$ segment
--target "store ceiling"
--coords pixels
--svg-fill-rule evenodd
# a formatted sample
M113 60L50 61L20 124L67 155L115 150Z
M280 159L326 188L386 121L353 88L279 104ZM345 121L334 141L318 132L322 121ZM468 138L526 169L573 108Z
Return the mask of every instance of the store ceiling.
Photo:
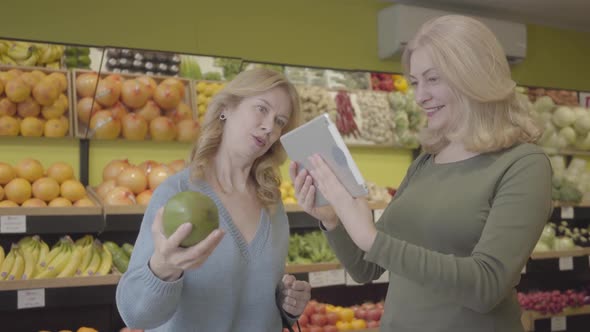
M590 0L384 0L387 2L404 3L402 4L421 6L453 11L469 13L475 15L495 17L512 21L564 28L590 32Z

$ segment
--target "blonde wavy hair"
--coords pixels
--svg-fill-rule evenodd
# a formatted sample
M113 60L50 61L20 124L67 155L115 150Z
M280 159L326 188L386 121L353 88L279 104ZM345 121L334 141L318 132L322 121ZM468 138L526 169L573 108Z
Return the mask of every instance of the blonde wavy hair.
M258 95L277 87L281 88L288 93L291 103L291 113L287 123L282 130L283 135L300 125L300 99L297 91L284 75L275 71L265 68L257 68L250 70L244 71L239 74L212 98L207 108L204 120L201 126L201 134L191 151L189 159L191 170L191 179L203 179L206 168L210 166L213 159L216 154L221 143L224 126L220 118L221 113L224 109L236 107L246 98ZM268 208L280 201L281 197L279 189L281 178L279 168L287 159L287 154L278 139L264 155L256 159L251 169L251 175L255 182L257 196L263 205Z
M457 98L459 106L451 110L451 117L444 128L437 130L425 128L420 134L420 140L425 152L438 153L452 141L461 141L469 151L482 153L496 151L507 148L519 143L536 141L542 133L542 129L532 116L532 111L525 96L516 93L516 83L512 80L509 66L504 51L492 31L476 19L459 15L447 15L427 21L408 44L402 56L402 63L406 77L410 72L410 60L413 52L418 48L422 48L430 56L436 69Z

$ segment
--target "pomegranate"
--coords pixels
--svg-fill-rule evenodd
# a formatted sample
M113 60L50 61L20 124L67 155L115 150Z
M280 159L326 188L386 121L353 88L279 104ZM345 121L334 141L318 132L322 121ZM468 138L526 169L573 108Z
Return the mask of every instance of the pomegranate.
M149 96L148 98L150 99L152 98L156 88L157 88L157 84L155 80L152 78L148 76L141 76L137 78L137 80L147 86L148 89L147 89Z
M47 203L44 201L38 198L30 198L21 204L22 207L47 207Z
M148 123L144 118L139 115L134 113L130 113L125 115L121 120L122 128L122 134L124 138L131 140L144 140L147 134L148 130Z
M61 90L60 88L54 79L48 77L44 77L33 89L32 92L33 96L38 103L44 106L49 106L53 104L58 98L60 94Z
M123 159L125 160L113 160L108 163L103 169L103 181L111 180L116 180L116 179L121 172L123 170L128 167L132 166L127 159Z
M28 199L31 198L32 190L30 182L25 179L21 178L15 178L8 183L4 188L6 198L18 204L21 204Z
M121 124L120 120L114 118L111 111L107 110L102 110L93 115L90 122L89 127L93 131L90 136L99 139L114 139L120 136L121 128Z
M76 110L78 118L82 123L87 124L89 123L92 114L94 114L103 109L97 102L93 102L93 97L84 97L78 101Z
M150 135L152 140L161 141L170 141L174 140L177 134L177 130L176 126L172 120L164 116L159 116L151 121L149 125L149 129Z
M49 202L60 195L60 186L56 180L52 178L48 177L42 177L34 182L32 186L32 191L33 197L40 199L46 202Z
M72 202L66 198L62 197L57 197L48 204L49 207L70 207L72 206Z
M136 110L136 113L144 118L148 122L152 120L161 115L161 111L159 106L153 101L152 100L148 100L146 104L141 108Z
M147 189L147 178L143 170L136 166L131 166L122 170L118 176L116 180L117 186L125 187L132 191L134 194L138 194Z
M0 116L0 136L16 136L19 134L20 130L20 125L17 119L11 116Z
M72 202L75 202L80 199L86 196L86 191L84 186L78 181L73 179L70 179L63 182L60 187L61 196L67 199Z
M16 114L17 110L17 105L11 101L7 98L1 98L0 101L0 116L12 116Z
M193 113L190 107L186 103L182 102L180 102L176 108L172 110L166 112L165 115L170 118L176 123L186 119L192 119L193 117Z
M153 99L162 109L167 110L171 110L177 107L181 100L181 95L178 88L176 86L169 84L159 84L155 91Z
M167 165L172 171L172 173L177 173L184 169L186 167L186 163L184 160L178 159L180 160L175 160L167 164Z
M95 73L85 73L80 75L76 78L76 82L75 84L76 88L76 92L79 97L93 97L95 90L97 86L98 79L98 75Z
M120 96L121 90L115 81L111 80L101 79L103 80L99 80L95 100L101 105L106 107L110 107L114 105L118 101Z
M42 114L45 119L53 119L61 117L68 109L68 104L67 97L62 93L58 98L52 105L48 106L44 106L42 110Z
M31 89L21 78L17 78L11 80L7 82L5 88L4 86L5 93L9 100L15 103L19 103L27 99L31 94Z
M119 91L121 90L123 83L125 80L121 75L117 74L110 74L103 79L108 80L109 80L113 82Z
M56 162L47 168L47 176L56 180L58 184L62 184L65 180L74 179L74 171L71 165L64 162Z
M147 189L139 194L136 198L137 204L142 205L146 205L146 207L149 203L153 194L153 191L149 189Z
M179 80L174 78L168 78L159 83L162 85L170 85L175 87L178 91L180 95L181 99L184 98L185 94L185 87L183 83Z
M200 131L200 126L198 122L194 120L190 119L186 119L180 121L177 125L178 133L177 140L181 142L194 142L198 138Z
M23 101L17 104L17 114L21 117L23 118L28 117L36 117L40 114L41 110L41 107L33 98L29 96L28 98Z
M149 189L155 190L159 185L171 175L173 174L173 172L170 168L165 165L160 165L153 168L148 176L148 181Z
M67 135L69 128L69 122L67 118L63 117L50 119L45 122L44 129L44 136L49 137L64 137Z
M96 191L99 197L104 200L109 192L116 187L116 181L115 179L111 179L105 181L98 186L96 187Z
M17 177L22 178L32 183L44 175L44 170L42 164L37 160L31 158L27 158L20 161L16 164L15 168L17 175Z
M18 207L20 206L16 203L10 200L5 200L0 202L0 208L11 207Z
M41 78L31 72L25 72L27 73L23 73L20 77L23 82L28 85L30 89L34 88L35 85L39 82ZM1 88L0 90L0 95L1 93Z
M127 188L119 186L112 189L105 197L104 201L106 205L113 205L117 206L126 205L134 205L136 202L134 194Z
M144 173L147 177L150 174L152 169L157 166L161 164L156 161L152 160L146 160L138 165L138 166Z
M150 87L136 79L131 79L125 81L122 86L121 92L121 96L123 103L129 107L134 108L139 108L143 107L146 103L150 96L149 91Z
M118 101L110 108L110 109L116 119L122 119L125 115L129 113L128 109L127 108L122 102Z
M20 127L20 131L22 136L31 137L42 137L44 130L44 123L41 119L34 117L27 117L22 120Z
M67 81L66 76L62 73L58 72L54 72L50 74L47 77L54 80L59 88L60 92L65 92L67 89Z
M17 176L16 171L10 164L4 162L0 162L0 185L5 185Z
M85 197L77 201L73 204L73 206L78 207L91 207L95 206L95 204L92 200L87 197Z

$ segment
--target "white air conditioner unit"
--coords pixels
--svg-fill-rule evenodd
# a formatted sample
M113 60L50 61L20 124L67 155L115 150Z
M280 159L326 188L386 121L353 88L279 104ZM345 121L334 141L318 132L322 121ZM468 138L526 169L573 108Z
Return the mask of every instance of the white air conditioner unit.
M421 25L432 18L455 13L448 12L440 10L421 7L410 6L401 4L394 4L396 5L380 10L378 14L378 54L381 59L386 59L392 57L401 55L404 47L417 32ZM468 15L479 20L492 30L502 45L509 63L513 64L520 62L525 58L527 42L526 27L524 24L505 21L490 18Z

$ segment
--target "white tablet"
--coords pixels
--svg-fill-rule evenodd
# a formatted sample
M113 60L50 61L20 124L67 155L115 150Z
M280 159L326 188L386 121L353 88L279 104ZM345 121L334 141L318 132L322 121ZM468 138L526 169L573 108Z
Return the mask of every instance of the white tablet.
M291 160L296 161L301 166L306 169L310 169L311 167L308 157L316 153L321 155L325 161L348 191L354 197L362 197L368 195L368 189L364 180L337 128L326 113L325 113L286 134L280 138L282 144ZM320 206L329 204L317 189L316 191L315 205Z

